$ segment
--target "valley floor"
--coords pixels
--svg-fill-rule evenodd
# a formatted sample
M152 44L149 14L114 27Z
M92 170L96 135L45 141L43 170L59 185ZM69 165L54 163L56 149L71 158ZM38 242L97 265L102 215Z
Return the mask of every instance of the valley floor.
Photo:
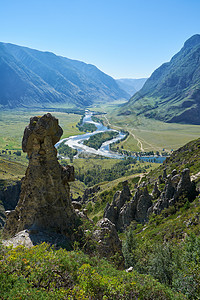
M125 150L134 151L166 151L169 153L177 149L192 140L199 138L200 134L200 125L193 125L170 123L166 123L152 119L148 119L144 117L137 117L132 115L122 116L115 115L114 112L110 112L106 115L102 115L101 119L102 118L106 124L115 129L124 129L130 133L128 138L120 144Z

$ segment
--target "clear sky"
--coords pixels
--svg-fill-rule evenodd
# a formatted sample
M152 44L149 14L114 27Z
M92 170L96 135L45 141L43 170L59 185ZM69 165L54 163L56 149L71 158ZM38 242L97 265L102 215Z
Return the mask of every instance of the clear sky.
M169 61L173 55L179 51L187 39L193 35L200 32L200 0L0 0L0 41L21 45L40 50L49 51L73 59L79 60L96 65L99 69L115 78L138 78L150 76L153 71L163 63Z

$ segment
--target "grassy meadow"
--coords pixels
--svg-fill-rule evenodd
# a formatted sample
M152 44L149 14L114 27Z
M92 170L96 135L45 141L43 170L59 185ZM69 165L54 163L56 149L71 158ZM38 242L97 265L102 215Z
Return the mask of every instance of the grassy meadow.
M0 172L0 179L6 179L19 180L25 173L26 168L28 161L26 157L26 153L23 153L21 144L24 130L29 123L30 118L35 116L43 115L48 112L42 111L25 111L21 110L17 111L11 110L4 110L0 112ZM81 115L75 114L71 114L59 112L52 112L52 114L59 119L59 123L63 130L63 138L70 137L68 136L82 134L75 125L80 121Z
M0 111L0 150L21 150L21 144L23 133L25 128L29 123L30 118L34 116L44 115L47 111L24 111L20 110L18 111L10 110L6 110L8 111L2 110L4 111ZM64 132L63 135L63 139L72 135L82 134L75 125L80 121L81 115L75 114L71 114L60 112L52 112L52 115L59 119L59 123L62 128Z
M101 118L105 124L111 125L112 128L117 129L123 129L128 130L130 134L128 138L116 146L123 146L124 150L135 151L161 151L164 149L169 152L173 149L175 150L192 140L197 139L200 135L200 125L191 125L171 123L166 123L152 119L148 119L144 117L140 117L132 115L122 116L117 116L114 112L110 112L106 115L102 115Z

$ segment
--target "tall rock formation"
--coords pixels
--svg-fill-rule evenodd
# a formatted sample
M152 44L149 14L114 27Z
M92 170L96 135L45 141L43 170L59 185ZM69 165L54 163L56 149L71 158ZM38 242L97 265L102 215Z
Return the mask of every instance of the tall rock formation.
M69 190L69 186L68 182L74 180L74 170L72 166L68 166L64 168L58 163L57 156L57 151L54 145L58 142L63 132L61 127L58 124L58 120L49 113L41 117L39 116L31 118L30 123L25 129L22 144L23 151L28 153L29 163L24 179L22 181L20 198L15 210L9 211L3 233L5 237L13 236L18 232L27 229L33 232L36 231L48 230L64 234L70 236L74 226L77 217L71 204Z

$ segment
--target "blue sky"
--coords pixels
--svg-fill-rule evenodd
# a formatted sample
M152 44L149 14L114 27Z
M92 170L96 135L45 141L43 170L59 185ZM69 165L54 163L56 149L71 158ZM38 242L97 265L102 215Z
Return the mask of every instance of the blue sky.
M0 0L0 41L21 45L40 50L47 51L73 59L79 60L96 65L99 69L115 78L138 78L150 76L153 71L163 63L170 60L173 55L180 50L186 40L193 35L200 32L200 0L69 0Z

